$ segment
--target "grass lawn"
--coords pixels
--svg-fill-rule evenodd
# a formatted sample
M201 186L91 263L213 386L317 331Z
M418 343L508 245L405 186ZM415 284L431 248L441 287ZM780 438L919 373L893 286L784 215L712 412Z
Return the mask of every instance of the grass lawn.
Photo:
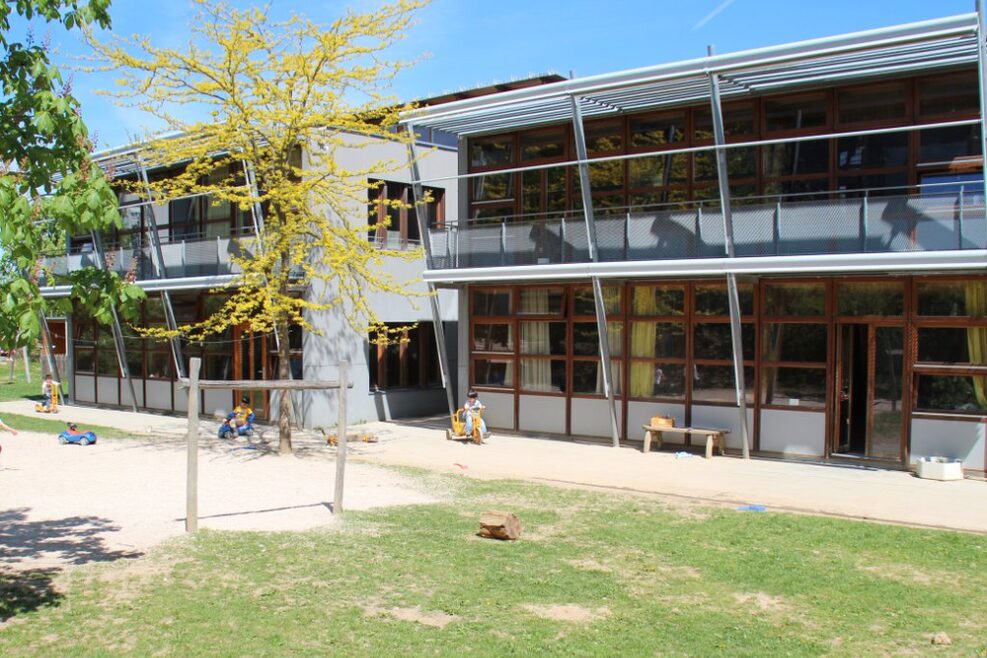
M19 598L31 582L0 582L0 618L12 617L0 631L0 656L68 656L762 656L987 655L987 537L805 516L664 505L655 499L566 490L513 482L487 482L426 474L426 485L454 502L348 514L340 527L320 531L279 534L202 532L192 539L176 541L139 560L79 568L59 577L59 592L40 590ZM476 538L479 514L486 509L510 509L519 514L525 530L521 541L511 543ZM932 646L930 637L936 632L947 632L953 644Z
M15 364L14 377L10 377L10 362L0 363L0 401L6 401L24 399L34 399L41 400L41 366L39 360L33 357L30 361L31 373L30 384L26 378L22 362L19 357ZM7 413L0 414L6 424L19 431L30 431L57 435L66 429L66 421L57 415L40 414L35 416ZM79 429L94 431L99 438L119 438L132 437L134 433L102 426L87 425Z
M0 401L5 401L29 398L36 398L40 401L41 397L40 393L42 380L40 361L35 357L30 358L31 382L27 381L24 370L23 362L19 354L14 364L13 377L11 377L11 365L9 361L0 362Z

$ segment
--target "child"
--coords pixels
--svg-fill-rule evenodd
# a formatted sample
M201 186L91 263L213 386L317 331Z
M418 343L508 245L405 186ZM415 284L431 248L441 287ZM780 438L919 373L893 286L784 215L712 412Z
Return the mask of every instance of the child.
M14 435L18 435L18 432L4 423L2 419L0 419L0 430L8 431ZM2 446L0 446L0 452L2 452Z
M60 384L57 382L53 381L51 374L46 374L41 387L41 393L43 397L43 407L46 411L51 409L52 399L53 387Z
M249 417L254 413L252 409L249 405L250 399L245 395L241 397L240 404L233 409L233 416L230 422L231 429L238 432L240 428L249 424Z
M473 411L481 412L486 407L479 401L477 392L470 389L466 403L464 405L465 432L467 436L471 435L473 431ZM487 435L487 429L482 416L479 418L481 435Z
M18 432L11 427L5 424L1 418L0 420L0 430L3 430L8 431L14 435L18 435Z

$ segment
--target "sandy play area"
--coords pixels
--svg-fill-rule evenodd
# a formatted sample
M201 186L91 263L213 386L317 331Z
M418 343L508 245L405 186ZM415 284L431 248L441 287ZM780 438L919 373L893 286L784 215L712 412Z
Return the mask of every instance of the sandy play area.
M52 435L23 432L16 436L0 434L0 567L15 568L61 566L140 555L159 542L184 533L186 452L181 437L167 436L153 440L100 440L93 446L60 445ZM202 436L199 464L199 528L249 530L302 530L334 523L331 507L335 470L334 452L315 439L298 439L296 456L281 457L249 446L244 441L230 442ZM352 510L383 506L419 503L433 500L411 481L379 467L350 462L346 471L344 507Z

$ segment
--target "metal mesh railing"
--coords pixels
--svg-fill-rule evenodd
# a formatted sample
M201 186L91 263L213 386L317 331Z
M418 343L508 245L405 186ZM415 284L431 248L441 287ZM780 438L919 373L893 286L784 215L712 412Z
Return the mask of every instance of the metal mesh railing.
M940 192L917 195L884 196L737 205L732 212L735 253L737 257L753 257L987 249L987 225L982 194ZM590 262L587 227L580 212L563 217L520 216L501 221L465 221L431 233L434 269L445 269ZM726 258L722 212L716 206L691 208L629 208L623 213L600 214L594 222L600 261Z

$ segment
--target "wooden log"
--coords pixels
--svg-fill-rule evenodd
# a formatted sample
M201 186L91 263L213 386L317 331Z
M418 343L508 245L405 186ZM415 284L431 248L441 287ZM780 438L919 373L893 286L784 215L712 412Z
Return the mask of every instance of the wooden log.
M519 518L514 514L509 512L495 511L487 511L481 514L479 535L483 537L507 540L515 540L519 538L521 534L521 524Z

